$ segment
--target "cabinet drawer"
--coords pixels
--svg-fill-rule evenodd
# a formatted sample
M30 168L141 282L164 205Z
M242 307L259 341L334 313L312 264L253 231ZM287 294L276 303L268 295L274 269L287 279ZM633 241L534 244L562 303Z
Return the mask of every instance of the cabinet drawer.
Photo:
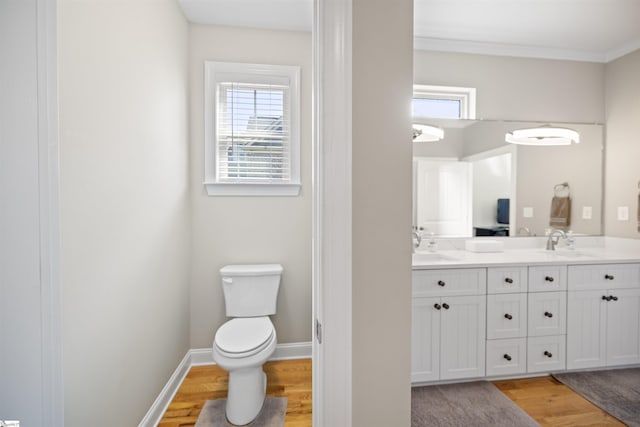
M487 376L500 375L506 375L522 373L526 373L526 338L517 338L515 339L504 339L487 341L487 361L486 372Z
M486 293L486 269L482 268L476 269L452 269L430 270L416 270L413 272L412 287L413 296L460 295L482 295Z
M532 372L555 371L565 369L566 349L565 335L557 335L559 336L537 337L530 337L527 341L527 372Z
M556 266L545 266L529 267L528 282L528 286L529 292L536 292L559 291L567 289L567 267L558 265Z
M568 289L573 290L617 289L628 288L635 288L640 287L640 264L600 264L598 265L590 265L570 266L568 270Z
M500 294L487 296L487 339L527 337L527 293L519 294Z
M527 292L527 267L506 267L504 268L489 268L487 271L487 293L508 293Z
M558 335L566 333L566 292L549 292L547 293L532 293L528 295L528 336L537 336Z

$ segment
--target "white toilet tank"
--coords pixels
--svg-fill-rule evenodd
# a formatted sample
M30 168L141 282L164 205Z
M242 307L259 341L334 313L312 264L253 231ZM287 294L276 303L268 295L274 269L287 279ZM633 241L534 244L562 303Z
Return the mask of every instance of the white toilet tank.
M272 315L276 313L277 296L283 267L278 264L259 264L255 265L229 265L220 269L225 300L226 313L227 317L252 317Z

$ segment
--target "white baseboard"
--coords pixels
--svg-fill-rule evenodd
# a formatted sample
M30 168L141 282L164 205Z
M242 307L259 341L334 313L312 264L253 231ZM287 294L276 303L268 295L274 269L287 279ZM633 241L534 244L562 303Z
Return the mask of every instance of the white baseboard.
M145 416L140 423L138 427L154 427L158 424L190 369L193 366L197 366L214 365L211 348L204 348L200 349L189 349L186 354L162 390ZM300 343L278 344L274 353L269 360L280 360L303 359L312 357L312 342L302 342Z

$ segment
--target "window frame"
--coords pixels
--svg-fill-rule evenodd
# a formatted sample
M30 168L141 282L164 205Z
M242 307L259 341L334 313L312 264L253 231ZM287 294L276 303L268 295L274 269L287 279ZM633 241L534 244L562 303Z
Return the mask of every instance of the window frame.
M205 140L205 170L204 185L209 196L298 196L301 188L300 171L300 66L275 65L205 61L205 104L204 108ZM287 84L289 89L289 104L283 109L290 114L289 153L289 179L280 181L265 180L264 182L237 182L219 181L217 176L218 166L217 118L218 112L218 83L231 81L239 83L282 84Z
M460 116L458 119L476 119L476 88L464 87L413 84L413 98L441 100L452 100L460 102ZM423 119L431 117L413 116L414 119Z

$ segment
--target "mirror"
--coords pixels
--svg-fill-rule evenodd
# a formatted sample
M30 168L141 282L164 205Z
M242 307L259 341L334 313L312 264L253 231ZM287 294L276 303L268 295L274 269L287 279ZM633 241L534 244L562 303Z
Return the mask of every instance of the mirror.
M547 123L508 121L421 119L415 122L439 126L445 130L444 139L436 142L413 142L414 168L413 195L413 224L440 237L504 236L543 236L550 226L551 203L554 195L565 196L568 188L560 185L567 182L571 203L568 227L557 227L583 235L602 235L603 153L603 126L599 124ZM505 133L518 129L550 125L574 129L580 133L580 143L563 146L532 146L505 143Z

